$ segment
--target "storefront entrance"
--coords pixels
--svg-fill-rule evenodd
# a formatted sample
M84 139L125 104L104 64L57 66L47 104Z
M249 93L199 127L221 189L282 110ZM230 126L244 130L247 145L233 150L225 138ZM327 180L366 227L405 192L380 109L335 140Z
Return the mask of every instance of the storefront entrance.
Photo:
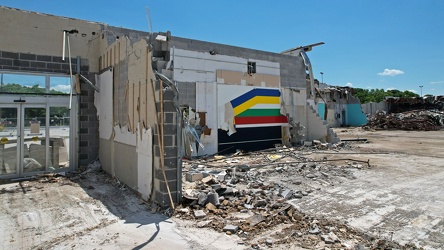
M63 94L53 95L40 95L24 93L10 93L0 92L0 179L7 179L31 176L39 173L67 171L74 169L75 159L73 155L75 147L75 110L76 104L73 97L70 110L70 95Z

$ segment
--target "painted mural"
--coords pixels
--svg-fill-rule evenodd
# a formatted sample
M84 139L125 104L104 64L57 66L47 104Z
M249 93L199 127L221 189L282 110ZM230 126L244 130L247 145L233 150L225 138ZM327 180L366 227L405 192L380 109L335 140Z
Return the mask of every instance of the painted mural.
M288 122L287 117L280 114L280 91L276 89L270 89L256 88L230 101L232 107L234 111L234 124L236 128L276 126L286 125Z
M220 113L220 120L218 135L218 150L232 151L240 149L243 150L256 150L273 147L276 144L281 143L282 139L282 126L288 125L287 117L281 114L281 93L279 89L271 88L258 88L247 86L228 86L219 86L218 98L226 100L218 100L219 111L223 111L223 115ZM226 94L229 90L228 98Z

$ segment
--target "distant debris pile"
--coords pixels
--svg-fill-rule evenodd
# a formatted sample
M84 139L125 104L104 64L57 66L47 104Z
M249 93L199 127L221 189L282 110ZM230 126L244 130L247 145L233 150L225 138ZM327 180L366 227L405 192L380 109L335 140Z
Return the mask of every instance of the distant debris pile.
M410 130L424 130L428 131L433 130L440 130L444 128L444 112L435 111L431 110L415 110L406 112L387 114L386 112L382 111L371 117L368 122L363 128L366 129L387 129Z

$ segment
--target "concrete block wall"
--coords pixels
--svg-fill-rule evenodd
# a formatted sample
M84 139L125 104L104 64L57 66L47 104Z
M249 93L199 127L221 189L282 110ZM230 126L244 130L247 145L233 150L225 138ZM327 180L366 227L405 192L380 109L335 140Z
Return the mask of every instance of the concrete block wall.
M85 82L81 81L81 86L79 117L79 153L78 151L79 165L87 166L93 160L97 159L99 151L99 122L97 118L97 110L94 104L94 94L95 90ZM87 74L86 77L93 83L95 83L95 79L94 74Z
M69 75L69 61L67 57L64 62L61 57L58 56L40 55L28 53L24 53L4 51L0 51L0 69L14 71L32 72L49 73L59 73ZM80 70L82 75L87 75L89 70L88 64L84 65L80 64L82 65ZM75 73L77 70L77 58L71 58L72 69ZM83 63L87 62L87 60L83 60Z
M157 125L154 129L154 176L154 191L152 199L162 207L166 207L170 206L170 200L167 187L168 184L173 201L176 205L180 200L181 196L181 183L182 167L180 161L180 156L178 150L178 136L180 136L180 131L178 131L177 116L178 115L173 104L174 95L172 90L168 90L163 93L164 101L163 107L164 115L163 119L164 149L164 162L166 181L165 180L160 162L160 155L161 151L159 146ZM156 109L158 112L158 121L161 122L160 102L156 102ZM157 86L157 92L159 91Z
M179 102L180 106L187 106L191 107L195 109L196 107L196 83L194 82L178 82L179 98Z
M280 64L281 87L306 87L306 78L305 67L302 58L293 56L257 50L238 47L190 39L177 37L172 37L172 41L171 46L176 48L201 52L207 52L214 51L218 54L243 58L261 60L272 62L276 62Z
M97 158L98 152L98 124L94 102L94 90L86 83L81 82L81 87L79 117L79 165L86 165L93 160ZM43 55L28 53L0 51L0 69L14 73L27 73L31 72L40 73L50 73L69 76L69 61L67 57L63 62L62 57L57 56ZM94 76L89 73L88 59L80 59L80 73L94 82ZM71 58L72 69L73 73L77 73L77 58Z

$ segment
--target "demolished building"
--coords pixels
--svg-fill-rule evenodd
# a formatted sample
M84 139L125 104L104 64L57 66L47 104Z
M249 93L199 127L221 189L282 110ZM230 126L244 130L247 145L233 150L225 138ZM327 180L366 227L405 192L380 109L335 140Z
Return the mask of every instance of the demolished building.
M324 84L319 84L320 88L315 88L316 94L313 100L313 105L317 107L318 112L321 118L325 121L332 127L361 126L367 124L367 119L366 115L363 111L360 100L352 95L352 91L350 87L346 87L328 86Z
M254 150L272 147L276 144L297 144L306 140L339 141L327 122L322 120L310 61L306 53L312 46L299 47L280 53L262 51L172 36L169 32L151 33L110 26L106 24L19 10L0 6L0 19L4 25L0 29L3 38L0 42L0 72L2 88L0 92L0 160L0 178L5 179L28 177L39 173L51 171L73 171L98 159L104 170L141 194L142 198L152 200L165 206L181 200L181 161L184 148L182 132L188 127L197 132L196 144L191 145L192 156L207 155L236 150ZM11 89L18 84L20 90Z

